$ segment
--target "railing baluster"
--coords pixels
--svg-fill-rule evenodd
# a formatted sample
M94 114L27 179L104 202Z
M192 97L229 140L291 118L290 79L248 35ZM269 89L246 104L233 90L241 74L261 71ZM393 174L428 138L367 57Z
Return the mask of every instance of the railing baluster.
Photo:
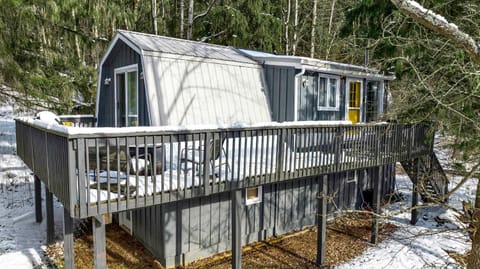
M152 204L156 204L157 202L156 200L158 196L157 193L157 173L160 171L157 171L158 166L157 164L159 163L157 159L160 157L158 156L157 155L157 145L156 136L152 134L152 149L153 147L152 154L153 154L151 162L153 162L152 171L152 177L151 177L153 182L152 197ZM163 147L161 150L163 151Z
M260 147L260 168L259 166L260 171L256 173L260 174L259 175L259 184L264 184L266 181L266 171L263 170L264 166L263 167L264 162L266 165L266 162L263 157L265 148L264 139L264 129L260 130L260 136L261 140Z
M107 187L107 212L111 212L111 200L110 181L110 153L109 140L107 137L106 144L106 160L107 178L107 183L106 181ZM117 167L117 172L119 172L118 169ZM102 213L104 212L100 212L98 213Z
M97 194L96 197L96 202L97 212L94 213L94 215L98 215L98 208L100 204L101 200L100 177L99 178L101 167L101 158L98 142L99 144L99 138L95 138L95 144L96 164L96 189Z
M26 155L29 142L45 137L48 149L48 179L51 189L76 217L83 217L153 205L195 196L221 192L237 188L233 181L242 180L238 187L253 186L286 179L301 178L317 174L336 173L389 164L411 158L419 158L431 152L432 141L428 124L360 124L351 126L335 125L292 126L235 128L223 130L196 130L189 132L173 130L132 134L127 130L121 134L83 135L58 134L18 121L19 155ZM49 155L66 144L69 148L67 171L51 163L57 159ZM30 162L35 173L42 173L46 168L35 167L35 163L40 164L39 156L33 156ZM62 175L68 175L70 186L64 187L55 186ZM189 174L187 163L182 163L186 157L192 157L193 169ZM190 155L188 149L192 146L203 154L198 161L198 151ZM145 157L145 167L139 162ZM197 163L201 174L197 175Z
M121 162L120 157L121 159L120 152L119 138L115 136L115 147L117 155L116 159L117 163L117 170L119 170L120 172L121 166ZM117 211L118 211L122 210L120 208L121 188L120 183L121 178L120 177L120 173L121 172L117 173L117 200L116 198L117 204Z
M88 216L89 212L88 211L88 205L85 196L91 194L86 192L86 186L90 182L86 182L86 178L85 174L89 172L85 170L85 152L82 152L85 147L85 139L77 139L76 155L77 163L78 182L76 182L79 192L80 214L82 216Z

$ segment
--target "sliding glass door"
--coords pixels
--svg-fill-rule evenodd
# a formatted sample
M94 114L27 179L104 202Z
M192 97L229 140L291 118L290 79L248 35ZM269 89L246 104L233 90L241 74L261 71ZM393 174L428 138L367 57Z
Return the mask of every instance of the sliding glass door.
M138 96L138 74L137 65L132 65L124 67L115 69L115 76L116 98L116 126L119 127L138 126L139 121Z

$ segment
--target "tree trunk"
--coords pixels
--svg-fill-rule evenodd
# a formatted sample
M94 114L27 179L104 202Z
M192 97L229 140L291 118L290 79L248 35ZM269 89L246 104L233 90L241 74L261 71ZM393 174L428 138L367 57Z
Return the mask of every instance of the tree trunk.
M187 39L189 39L190 40L192 38L193 22L194 3L194 0L189 0L188 14L187 31Z
M152 22L152 28L153 34L158 35L157 17L156 8L156 0L152 0L151 3Z
M297 42L298 28L298 11L299 7L298 4L298 0L295 0L295 5L294 10L295 14L294 15L294 29L293 38L292 51L292 55L296 55Z
M333 21L335 6L336 0L334 0L332 1L331 10L329 24L328 30L328 34L330 35L332 30Z
M78 61L81 62L82 60L81 55L80 42L77 33L74 33L74 39L75 49ZM72 9L71 13L73 22L77 21L76 20L76 16L75 9ZM77 26L75 22L74 27L75 32L77 30Z
M184 34L184 0L180 0L180 30L179 37L182 38L183 38Z
M472 243L471 252L467 260L467 269L476 269L480 268L480 180L477 181L477 186L475 202L474 210L472 220L472 224L474 231Z
M314 0L313 13L312 23L311 34L310 54L310 58L314 58L315 52L315 34L316 30L317 12L317 6L318 0Z
M166 26L165 9L165 0L162 0L161 4L162 6L162 34L166 35Z
M289 55L289 22L291 7L291 0L288 0L287 7L287 14L284 22L285 26L285 54L288 55Z
M473 61L480 65L480 45L469 35L459 29L457 25L450 23L443 17L430 10L424 8L414 0L391 0L392 3L404 14L408 16L417 22L434 31L435 32L440 34L452 41L470 55Z

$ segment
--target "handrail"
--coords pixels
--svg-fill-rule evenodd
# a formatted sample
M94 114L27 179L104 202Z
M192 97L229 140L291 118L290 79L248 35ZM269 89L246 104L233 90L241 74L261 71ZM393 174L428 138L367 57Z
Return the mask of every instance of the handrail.
M301 123L271 123L253 126L231 126L162 127L98 128L80 128L50 125L43 122L23 118L16 119L18 154L60 200L73 217L82 218L95 215L126 210L247 187L306 177L383 165L428 154L431 150L432 136L430 123L411 124L330 124L314 122Z

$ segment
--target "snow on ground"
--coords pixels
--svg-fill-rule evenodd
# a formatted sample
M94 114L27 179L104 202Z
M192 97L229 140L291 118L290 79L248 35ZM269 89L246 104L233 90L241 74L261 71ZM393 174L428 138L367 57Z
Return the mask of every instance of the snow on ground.
M343 269L360 268L461 268L447 253L451 251L463 253L470 248L470 241L467 234L460 229L464 226L456 218L454 211L439 207L422 209L419 214L419 222L414 226L409 224L410 212L399 213L410 205L412 184L406 175L397 175L397 189L405 197L403 201L390 205L384 210L384 214L392 216L387 220L401 227L398 231L379 245L370 247L364 254L345 264L337 267ZM0 105L0 112L0 268L4 269L13 268L49 268L48 261L42 249L46 240L46 233L45 220L40 224L35 222L33 195L33 179L31 172L15 154L15 132L13 107L8 105ZM449 204L459 210L462 205L462 200L473 199L476 181L472 180L450 198ZM62 224L62 206L55 201L55 221L56 241L61 240ZM441 160L447 159L448 154L442 151ZM451 183L452 187L461 178L454 178Z
M439 206L433 207L426 207L419 210L418 221L415 226L410 224L411 212L405 209L411 206L412 190L412 183L407 175L397 174L396 178L397 190L404 196L404 200L390 205L383 210L383 214L389 216L388 220L401 228L383 242L370 248L360 256L349 262L338 267L339 269L376 268L403 268L407 269L422 268L463 268L447 254L450 252L464 254L470 249L471 243L468 234L462 229L466 226L458 220L458 215L454 210ZM457 210L462 211L462 201L474 200L477 180L473 178L449 198L448 206ZM443 167L449 167L451 160L448 150L443 149L441 143L436 142L435 147L436 153ZM450 177L449 190L461 181L461 177ZM436 141L440 141L440 137L436 137Z
M470 241L468 235L461 228L465 226L457 220L457 214L452 210L441 207L434 207L422 208L419 212L419 219L415 226L409 224L411 213L408 211L400 213L411 205L411 192L412 184L407 175L397 175L397 189L404 195L405 200L388 206L382 213L390 216L389 221L400 227L400 229L380 244L369 248L360 256L349 262L338 267L339 269L362 268L403 268L407 269L420 268L462 268L447 253L452 252L463 254L470 248ZM449 205L461 210L461 200L473 199L476 180L472 180L450 198ZM456 177L450 182L450 189L462 178Z
M46 229L45 220L41 223L35 223L33 177L30 170L26 167L22 160L15 155L15 137L14 108L10 105L2 105L0 108L0 268L5 269L13 268L17 269L42 268L48 268L48 260L45 256L42 247L45 243L46 239ZM59 204L55 202L54 206L55 210L55 229L58 235L62 230L62 211ZM45 218L45 211L43 215Z

